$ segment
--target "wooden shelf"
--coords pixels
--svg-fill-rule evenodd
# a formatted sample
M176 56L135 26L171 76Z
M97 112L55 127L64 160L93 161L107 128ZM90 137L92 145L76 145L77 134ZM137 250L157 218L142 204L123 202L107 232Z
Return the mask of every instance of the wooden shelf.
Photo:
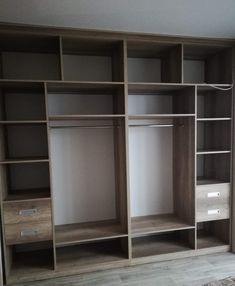
M153 119L170 118L188 117L195 117L195 114L134 114L136 115L132 114L134 115L128 115L128 119L131 120L136 120Z
M231 153L231 151L229 150L197 150L197 155L217 154L222 154Z
M40 163L49 162L49 159L44 157L37 157L35 158L24 158L10 159L6 159L2 161L0 161L0 164L17 164L34 163Z
M20 201L35 200L39 199L48 198L50 197L50 189L48 188L43 188L41 189L36 189L18 190L10 191L7 196L4 200L5 202L10 201Z
M223 117L221 118L197 118L197 121L201 122L216 121L230 121L233 119L229 117Z
M13 125L18 125L33 124L46 124L47 122L47 120L6 120L4 121L0 121L0 124Z
M191 249L187 242L185 242L181 240L176 237L169 235L162 235L164 236L156 237L158 236L144 237L136 238L133 240L132 249L132 254L133 258L139 258L149 256L159 255L178 252L182 252L186 251L191 250Z
M132 218L131 221L131 229L132 235L133 237L142 235L147 234L151 234L164 232L178 230L187 229L191 229L195 228L194 226L190 225L184 221L173 214L166 214L162 215L157 215L147 216Z
M81 242L85 242L105 239L112 238L122 237L127 236L127 234L123 234L122 230L121 225L114 221L104 221L102 222L98 222L82 223L66 225L56 226L55 228L55 232L56 246L63 246L77 243Z
M200 249L213 247L224 246L229 245L227 244L226 244L221 240L215 236L209 234L203 231L198 231L197 240L197 248Z
M49 116L49 120L52 121L72 120L89 120L98 119L103 120L115 118L124 118L125 116L126 115L121 115L117 114L109 115L101 114L103 115L53 115Z

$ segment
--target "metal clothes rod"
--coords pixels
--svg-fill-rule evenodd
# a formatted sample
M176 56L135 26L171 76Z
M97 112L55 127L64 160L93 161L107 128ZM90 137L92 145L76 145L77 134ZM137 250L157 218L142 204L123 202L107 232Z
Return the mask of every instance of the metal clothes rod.
M131 127L144 127L157 128L170 127L174 127L174 125L172 124L132 124L128 126Z
M110 129L115 127L119 127L119 125L104 125L94 126L96 125L92 126L91 125L87 126L72 126L66 125L68 126L49 126L49 128L54 129L64 129L68 128L70 129L74 128L87 129Z

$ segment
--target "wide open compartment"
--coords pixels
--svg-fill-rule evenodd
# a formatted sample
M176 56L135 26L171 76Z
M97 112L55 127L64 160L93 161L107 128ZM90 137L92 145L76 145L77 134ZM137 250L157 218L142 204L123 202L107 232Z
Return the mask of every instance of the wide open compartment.
M4 34L6 33L0 35L1 72L0 77L4 79L14 79L37 80L58 80L61 78L59 48L59 37L47 36L25 35L19 33L15 34Z
M124 72L123 45L122 41L102 39L98 39L94 40L85 38L81 38L63 37L62 42L63 71L64 80L71 81L87 81L120 82L124 81Z
M203 120L224 119L228 119L232 117L232 90L219 90L215 88L206 86L198 86L197 89L197 116L199 120ZM226 88L230 88L228 87L223 87Z
M226 220L222 220L205 222L197 223L197 248L200 249L214 247L229 245L229 241L230 233L229 229L230 227L230 222L227 218Z
M124 100L124 86L116 84L74 84L48 84L48 110L50 118L57 115L63 117L74 115L97 115L101 116L104 115L123 114L125 113Z
M33 279L38 276L42 277L54 269L54 260L53 247L52 242L46 241L48 242L38 242L6 247L5 256L5 264L6 278L6 282L10 284L18 283Z
M230 152L231 150L231 121L229 120L219 120L215 121L198 121L197 124L197 152L204 153L211 152L209 153L216 152Z
M85 270L89 272L97 270L102 270L104 265L111 265L114 263L118 263L127 260L128 256L128 238L119 238L117 239L113 239L93 242L85 243L69 246L57 247L56 251L57 263L57 267L58 271L75 271L76 273L80 271Z
M137 236L141 234L161 232L171 230L192 228L194 223L194 141L194 117L185 117L180 118L135 120L129 120L129 162L130 184L131 224L132 236Z
M161 43L145 41L128 41L127 45L128 67L128 82L153 82L157 83L161 82L172 83L180 83L182 74L182 46L179 44L165 43Z
M50 121L50 128L51 155L52 169L52 177L54 204L54 212L56 244L61 246L77 242L91 240L108 237L116 237L121 236L127 233L127 206L125 158L125 122L123 118L110 119L63 121Z
M213 184L226 183L230 183L230 158L231 154L229 153L222 154L224 153L220 154L198 154L197 157L197 185Z
M187 86L171 85L166 86L164 85L155 85L133 84L129 84L128 99L128 114L132 115L139 114L143 115L146 114L157 114L161 115L165 114L195 114L195 88Z
M184 66L183 71L184 83L198 83L221 84L228 84L232 83L232 47L215 46L194 44L184 44L183 48L184 52Z
M0 177L2 185L2 199L6 201L17 200L21 200L41 198L49 197L50 195L49 167L48 163L27 163L23 164L6 164L0 166L1 170L1 177Z
M15 82L11 83L6 82L2 82L0 85L0 121L45 121L46 119L45 95L44 88L43 84L37 83L19 83Z
M191 230L184 230L168 232L167 233L148 236L137 237L132 239L132 257L135 258L149 257L149 256L169 254L178 252L182 252L190 250L195 248L195 240L194 236L196 231L193 229Z

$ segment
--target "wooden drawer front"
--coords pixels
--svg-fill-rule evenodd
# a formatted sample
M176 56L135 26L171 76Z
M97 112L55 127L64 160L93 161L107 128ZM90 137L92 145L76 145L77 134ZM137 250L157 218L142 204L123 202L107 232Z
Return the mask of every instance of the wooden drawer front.
M197 222L203 221L207 221L221 219L225 219L229 218L230 214L230 183L226 183L222 184L207 185L197 186L196 190L197 202Z
M36 223L31 223L11 224L5 225L5 235L6 243L7 245L11 245L25 243L42 241L51 240L52 238L52 231L51 222L49 221L44 221L46 222Z
M50 199L44 199L40 200L31 201L23 202L5 202L3 207L4 215L4 223L7 224L12 224L28 222L38 222L47 220L50 221L51 219L51 203Z

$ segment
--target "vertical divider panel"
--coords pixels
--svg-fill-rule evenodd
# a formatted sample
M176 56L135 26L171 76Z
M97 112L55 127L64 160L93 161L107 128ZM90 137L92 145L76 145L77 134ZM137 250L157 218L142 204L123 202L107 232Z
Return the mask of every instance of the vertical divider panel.
M49 163L48 161L49 167L50 188L51 206L52 230L53 246L54 264L54 269L55 271L57 267L56 258L56 250L55 231L54 218L54 214L53 207L54 209L53 192L52 179L51 154L50 135L49 125L48 102L48 98L47 87L47 83L45 82L44 84L45 100L46 113L47 129L48 148L48 155Z
M60 62L60 72L61 80L64 81L64 74L63 59L63 41L61 35L59 38L59 46Z
M181 47L181 83L184 84L184 45L182 42Z
M126 172L127 192L127 213L128 233L128 256L131 261L132 258L132 250L131 229L131 224L130 203L130 190L129 169L129 144L128 115L128 70L127 59L128 61L127 54L127 42L125 39L123 42L123 57L124 77L124 88L125 108L125 140L126 160Z
M195 161L195 181L194 179L195 185L195 243L195 249L197 249L197 223L196 219L197 215L197 191L196 185L197 187L197 154L196 156L197 148L197 119L198 109L197 111L198 88L199 87L195 86L195 147L194 151Z

